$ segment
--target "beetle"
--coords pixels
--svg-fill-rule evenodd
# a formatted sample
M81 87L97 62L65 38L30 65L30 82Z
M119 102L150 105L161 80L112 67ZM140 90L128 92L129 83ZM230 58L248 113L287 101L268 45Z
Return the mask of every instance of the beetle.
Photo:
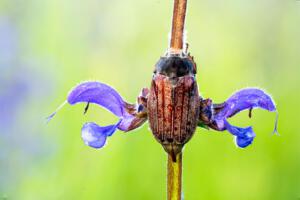
M193 57L185 53L175 54L177 53L169 53L165 56L161 57L155 66L152 79L149 95L147 101L148 117L151 131L158 142L162 145L166 152L172 156L173 160L175 160L177 154L180 153L185 143L189 141L193 135L197 126L199 114L200 97L198 93L198 88L195 76L197 69Z

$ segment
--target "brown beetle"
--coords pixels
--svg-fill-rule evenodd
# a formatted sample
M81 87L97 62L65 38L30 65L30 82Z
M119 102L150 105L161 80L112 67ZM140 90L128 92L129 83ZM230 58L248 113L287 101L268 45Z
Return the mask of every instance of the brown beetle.
M161 57L155 66L151 87L147 102L148 115L151 131L160 144L161 143L167 153L171 155L174 161L176 157L176 154L180 153L185 143L186 143L190 140L194 133L196 128L199 115L200 96L199 98L197 83L195 79L196 69L196 65L192 57L187 54L168 54L164 57Z

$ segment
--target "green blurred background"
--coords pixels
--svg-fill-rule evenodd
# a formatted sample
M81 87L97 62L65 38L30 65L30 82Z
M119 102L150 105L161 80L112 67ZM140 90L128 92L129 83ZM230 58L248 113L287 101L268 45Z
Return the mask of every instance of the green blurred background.
M80 130L84 122L93 121L103 125L111 123L117 120L112 114L97 106L92 105L87 115L82 115L85 105L65 106L49 124L45 125L45 119L60 103L64 101L69 90L81 80L99 80L115 87L126 100L133 103L142 87L149 87L154 64L167 48L173 1L157 0L89 0L85 1L71 0L0 0L0 199L32 200L75 199L93 199L116 200L123 199L138 200L166 199L166 155L159 144L153 138L147 124L134 132L126 133L118 131L108 142L105 148L98 150L85 146L80 137ZM242 126L253 125L257 136L252 145L245 149L239 149L234 145L232 136L226 132L218 132L198 129L194 136L184 149L183 184L184 195L187 200L207 199L222 200L291 200L300 199L300 130L299 126L300 68L300 1L290 0L215 0L190 0L188 4L187 29L187 39L190 45L190 50L198 65L197 79L202 96L212 98L216 102L221 102L237 89L249 86L255 86L264 88L273 95L279 109L279 128L280 136L272 135L275 114L255 109L252 119L248 119L246 111L230 120L233 124Z

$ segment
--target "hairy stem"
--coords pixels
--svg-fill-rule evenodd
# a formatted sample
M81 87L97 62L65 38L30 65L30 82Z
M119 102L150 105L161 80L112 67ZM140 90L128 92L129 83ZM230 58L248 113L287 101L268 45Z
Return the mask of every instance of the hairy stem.
M182 180L182 153L180 153L176 155L176 161L174 161L174 158L171 157L173 156L168 154L167 179L167 199L170 200L181 200L181 196Z
M174 0L173 16L172 23L171 39L170 44L170 49L175 51L179 51L183 49L183 42L184 32L185 18L186 14L187 0Z

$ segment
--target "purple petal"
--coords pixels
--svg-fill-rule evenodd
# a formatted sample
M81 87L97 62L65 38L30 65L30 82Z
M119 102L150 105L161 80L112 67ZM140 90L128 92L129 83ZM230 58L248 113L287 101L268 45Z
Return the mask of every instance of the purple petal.
M248 89L243 89L235 93L226 101L225 107L214 117L218 119L228 118L243 110L247 109L258 108L264 109L270 111L276 111L275 103L274 102L271 97L262 90L255 88L246 88Z
M100 126L92 122L91 122L84 124L84 126L82 128L82 138L85 144L91 147L96 148L100 148L104 146L106 142L106 138L109 136L110 136L115 132L117 127L119 123L115 124L116 125L111 125L103 127Z
M232 134L236 136L236 143L239 147L244 148L251 144L252 143L255 136L255 132L254 134L252 127L250 127L242 128L230 125L227 121L226 119L224 122L224 123L227 130L228 131Z
M71 91L68 96L67 101L72 105L81 102L91 103L95 103L107 109L117 116L122 117L125 111L124 108L125 104L121 96L111 87L105 84L98 82L85 82L80 84L73 89Z

